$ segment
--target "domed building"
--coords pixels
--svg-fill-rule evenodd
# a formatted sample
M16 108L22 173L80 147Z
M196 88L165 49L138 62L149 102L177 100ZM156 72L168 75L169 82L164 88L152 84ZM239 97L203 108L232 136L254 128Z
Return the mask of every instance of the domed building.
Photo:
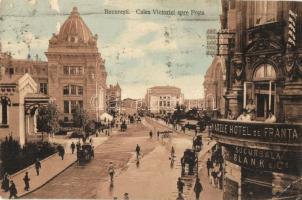
M63 115L64 122L72 120L72 112L77 105L83 106L91 118L97 119L100 114L105 111L106 99L106 82L107 74L104 66L105 62L101 57L98 51L97 44L97 35L93 35L81 17L76 7L74 7L70 15L61 27L59 33L53 35L49 42L49 47L46 53L48 60L48 76L49 94L55 101Z
M76 7L74 7L70 15L61 27L58 34L54 34L49 41L49 45L46 54L48 61L42 61L36 56L33 60L29 55L27 59L15 59L8 53L4 53L0 51L0 133L0 139L10 134L23 145L26 141L27 137L38 132L36 120L38 108L50 101L54 102L58 107L60 115L60 120L67 122L72 122L72 113L77 105L84 108L87 112L90 119L98 120L99 116L106 111L106 86L107 73L105 67L105 61L98 52L97 43L98 35L93 35L81 17ZM24 89L27 82L31 83L31 87L25 91L19 91L18 87Z

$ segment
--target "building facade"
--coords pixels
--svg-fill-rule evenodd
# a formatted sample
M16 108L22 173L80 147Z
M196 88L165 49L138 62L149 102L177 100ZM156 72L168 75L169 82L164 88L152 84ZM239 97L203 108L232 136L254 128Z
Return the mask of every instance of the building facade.
M72 112L77 105L84 108L87 112L90 118L97 120L100 115L106 111L106 94L107 84L106 86L107 73L105 69L105 61L98 52L97 43L98 35L93 35L81 17L76 7L74 7L70 15L61 27L59 33L52 36L49 41L49 45L46 54L48 61L40 61L37 57L33 59L14 59L9 53L1 53L1 65L5 70L4 75L19 75L30 74L37 84L39 92L50 96L51 100L56 104L59 110L61 120L68 121L72 121Z
M212 63L207 70L207 71L204 77L203 88L204 86L204 108L210 110L219 110L223 114L225 111L225 102L224 95L226 91L226 70L225 61L223 57L219 57L217 56L213 59Z
M190 110L194 108L198 109L199 110L204 108L204 100L202 99L185 99L184 101L184 105L186 108L186 110Z
M229 45L228 54L224 57L226 62L226 73L227 89L225 95L226 105L237 117L246 105L248 100L254 100L255 106L255 121L241 122L234 120L221 119L212 121L212 137L222 146L224 161L224 199L266 199L288 197L295 199L302 195L302 173L301 169L302 159L302 127L301 123L302 103L302 66L301 62L302 52L302 3L285 1L252 1L222 0L221 35L227 36L227 41ZM263 122L268 116L268 111L273 112L277 119L277 123Z
M2 75L0 82L0 140L10 135L15 139L20 142L21 146L25 144L27 136L33 134L37 132L37 108L41 106L46 105L49 101L49 96L39 93L39 89L38 85L28 73L22 75Z
M184 101L184 96L181 92L180 88L175 87L171 86L156 86L151 88L147 89L147 93L145 98L148 109L149 112L155 114L162 114L173 113L177 105L183 105Z
M107 109L108 113L113 114L111 115L119 114L121 110L121 89L118 83L115 85L110 85L107 89L106 96L107 94Z

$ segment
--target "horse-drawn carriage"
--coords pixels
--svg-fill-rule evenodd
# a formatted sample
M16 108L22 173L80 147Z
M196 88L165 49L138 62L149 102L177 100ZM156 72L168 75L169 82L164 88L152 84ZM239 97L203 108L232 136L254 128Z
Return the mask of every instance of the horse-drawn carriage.
M184 175L185 175L186 164L187 166L188 164L188 175L193 175L194 173L194 167L198 166L197 165L197 157L194 150L192 149L186 149L184 152L184 153L181 159L181 164L182 170L181 174Z
M94 156L94 152L93 148L91 144L84 144L79 148L77 150L77 157L79 164L85 163L90 161Z
M193 147L192 147L194 151L195 151L199 152L201 149L203 143L202 142L202 137L203 136L200 135L196 136L193 140Z

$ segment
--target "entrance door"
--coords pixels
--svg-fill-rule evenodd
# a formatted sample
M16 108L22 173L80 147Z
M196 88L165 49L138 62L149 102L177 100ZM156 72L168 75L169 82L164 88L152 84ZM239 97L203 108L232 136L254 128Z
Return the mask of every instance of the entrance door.
M268 94L257 94L256 97L257 101L256 103L257 107L257 111L256 116L258 118L267 118L267 114L269 110L273 111L274 113L274 109L275 95L271 95L271 98L270 95ZM271 99L271 103L268 102L270 102L270 98Z

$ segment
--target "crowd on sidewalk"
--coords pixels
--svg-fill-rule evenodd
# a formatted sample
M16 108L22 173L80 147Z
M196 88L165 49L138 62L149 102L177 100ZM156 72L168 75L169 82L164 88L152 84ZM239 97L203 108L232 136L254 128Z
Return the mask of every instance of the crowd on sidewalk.
M222 190L223 188L223 170L224 172L223 165L224 161L222 156L222 152L221 148L217 145L216 145L212 148L211 153L210 159L209 157L206 163L207 169L207 173L209 178L210 184L214 185L213 186Z

